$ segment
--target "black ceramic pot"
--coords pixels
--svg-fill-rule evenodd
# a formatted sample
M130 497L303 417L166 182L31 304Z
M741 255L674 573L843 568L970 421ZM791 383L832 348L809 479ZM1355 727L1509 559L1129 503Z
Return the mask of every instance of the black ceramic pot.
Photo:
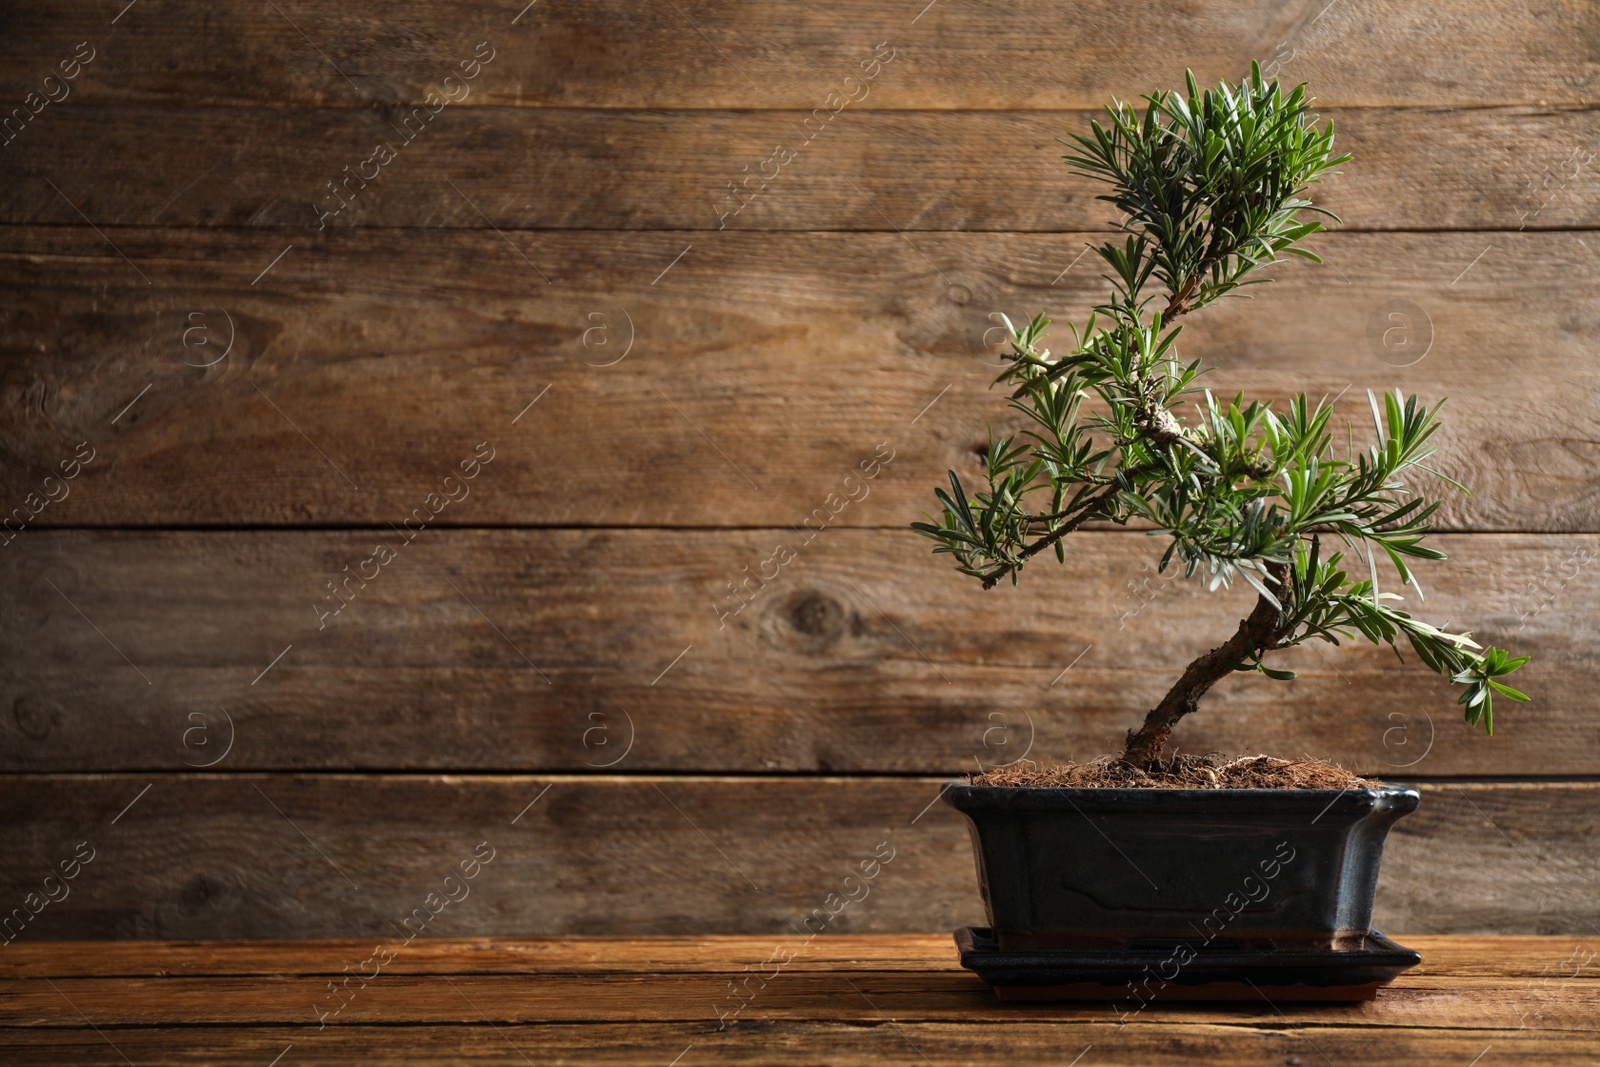
M995 942L1004 951L1051 949L1151 949L1176 942L1202 949L1352 949L1361 947L1369 929L1383 843L1392 822L1419 806L1416 790L1085 789L988 787L963 784L949 786L944 797L969 821L983 896Z

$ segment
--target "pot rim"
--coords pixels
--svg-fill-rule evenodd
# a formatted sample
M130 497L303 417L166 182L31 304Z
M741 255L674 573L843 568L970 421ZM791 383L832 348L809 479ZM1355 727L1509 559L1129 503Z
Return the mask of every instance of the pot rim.
M1123 811L1128 810L1204 810L1297 812L1393 810L1399 812L1414 811L1420 803L1420 792L1414 787L1385 785L1377 788L1345 789L1213 788L1009 786L974 785L961 779L948 781L941 799L961 811L1002 809Z

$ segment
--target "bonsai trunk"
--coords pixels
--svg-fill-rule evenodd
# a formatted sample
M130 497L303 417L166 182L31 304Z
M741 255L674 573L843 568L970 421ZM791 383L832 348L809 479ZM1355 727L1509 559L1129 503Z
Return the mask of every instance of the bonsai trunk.
M1128 732L1122 760L1142 770L1149 770L1157 764L1177 722L1184 716L1196 710L1200 700L1214 684L1256 653L1274 648L1283 635L1279 630L1281 619L1280 610L1264 597L1259 597L1249 617L1241 620L1235 633L1225 642L1192 661L1178 681L1155 708L1149 711L1142 726ZM1268 568L1280 589L1286 588L1286 568L1278 564L1267 564Z

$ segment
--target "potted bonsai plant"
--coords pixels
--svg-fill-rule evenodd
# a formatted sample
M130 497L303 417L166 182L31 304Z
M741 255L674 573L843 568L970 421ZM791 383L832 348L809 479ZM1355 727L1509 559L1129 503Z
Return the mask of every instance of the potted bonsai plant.
M1493 731L1493 696L1528 699L1500 680L1527 662L1415 618L1380 578L1380 562L1421 595L1410 561L1445 558L1424 543L1437 507L1407 484L1407 473L1426 470L1438 416L1414 397L1368 395L1375 437L1364 450L1330 427L1332 405L1296 394L1280 409L1241 396L1223 402L1199 386L1203 368L1178 356L1179 320L1256 281L1259 269L1286 253L1321 262L1302 242L1324 228L1305 192L1351 158L1333 155L1334 123L1319 127L1303 85L1288 93L1254 66L1247 80L1201 92L1190 73L1186 93L1154 92L1139 109L1114 100L1064 159L1075 171L1108 184L1122 233L1095 249L1108 268L1109 293L1059 356L1042 346L1048 319L1008 325L1011 352L1000 378L1029 429L989 441L984 484L970 494L955 471L936 493L943 513L913 526L987 589L1018 578L1027 563L1046 552L1065 562L1067 536L1090 522L1140 527L1167 543L1159 564L1216 589L1242 580L1257 594L1253 609L1221 643L1193 660L1112 758L1046 769L1004 768L956 785L945 796L970 822L991 929L958 932L966 962L1011 996L1081 993L1128 980L1141 1004L1156 982L1179 988L1240 978L1327 998L1362 996L1418 958L1368 929L1381 849L1389 824L1418 805L1418 793L1367 782L1329 764L1254 757L1230 761L1167 754L1173 731L1220 679L1238 671L1291 680L1293 673L1267 665L1272 653L1306 642L1357 638L1412 650L1425 665L1461 686L1466 722Z

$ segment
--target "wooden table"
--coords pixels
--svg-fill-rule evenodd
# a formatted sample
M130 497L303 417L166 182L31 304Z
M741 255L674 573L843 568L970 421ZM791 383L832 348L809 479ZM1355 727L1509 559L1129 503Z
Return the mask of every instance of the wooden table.
M0 1064L240 1064L286 1067L312 1063L701 1065L706 1064L1155 1064L1502 1065L1600 1062L1600 960L1582 943L1566 937L1400 937L1423 953L1423 964L1365 1005L1155 1005L1125 1022L1109 1004L1007 1006L957 964L950 937L916 936L823 936L814 940L738 937L607 939L226 942L14 943L0 949ZM331 978L350 992L335 996Z

